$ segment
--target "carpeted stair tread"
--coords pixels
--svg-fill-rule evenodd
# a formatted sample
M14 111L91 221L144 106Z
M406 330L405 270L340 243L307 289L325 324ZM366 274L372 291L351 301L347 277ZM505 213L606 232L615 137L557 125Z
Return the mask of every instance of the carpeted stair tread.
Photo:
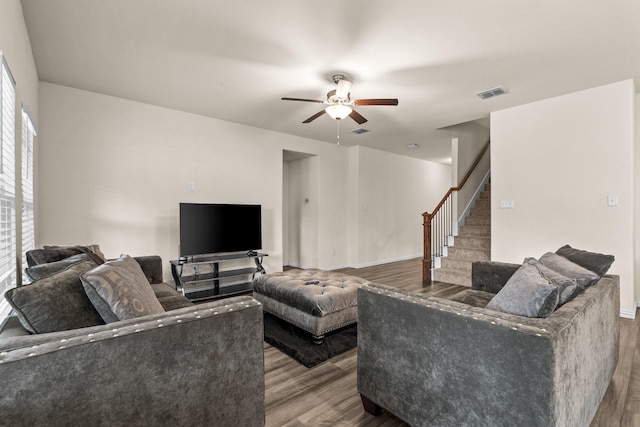
M448 248L448 258L453 258L470 261L486 261L490 260L489 251L481 249L474 249L458 247L453 246Z
M464 271L440 268L433 271L433 280L439 282L447 283L464 286L471 287L471 271Z
M462 259L452 258L448 256L441 259L441 269L447 269L463 271L471 271L473 260L468 260Z
M491 231L491 227L488 225L465 225L460 229L459 236L479 236L490 237Z
M481 225L490 226L491 224L491 218L489 217L485 218L473 217L469 216L465 221L465 226L468 225Z
M491 241L490 237L478 236L454 236L454 246L462 246L466 248L471 248L490 249L491 245Z

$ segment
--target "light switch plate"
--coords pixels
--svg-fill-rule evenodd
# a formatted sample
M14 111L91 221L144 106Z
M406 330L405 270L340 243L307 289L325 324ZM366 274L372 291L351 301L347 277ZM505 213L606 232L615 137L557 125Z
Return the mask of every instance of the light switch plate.
M618 205L618 195L616 194L608 194L607 197L607 206L610 207L617 207Z
M503 209L513 209L515 206L514 201L511 199L501 199L500 202L500 208Z

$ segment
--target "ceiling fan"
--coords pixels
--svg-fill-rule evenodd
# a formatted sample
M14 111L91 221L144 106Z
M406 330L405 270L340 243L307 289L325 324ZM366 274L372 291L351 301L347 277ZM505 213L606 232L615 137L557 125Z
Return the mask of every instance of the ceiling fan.
M343 74L335 74L331 76L331 80L337 84L337 89L327 92L327 100L318 100L297 98L285 97L281 100L310 102L326 104L327 107L302 122L309 123L326 113L336 120L341 120L348 116L359 124L367 123L367 119L353 109L353 106L387 105L394 106L398 105L398 99L385 98L377 99L364 99L352 100L350 97L350 90L353 82L347 80Z

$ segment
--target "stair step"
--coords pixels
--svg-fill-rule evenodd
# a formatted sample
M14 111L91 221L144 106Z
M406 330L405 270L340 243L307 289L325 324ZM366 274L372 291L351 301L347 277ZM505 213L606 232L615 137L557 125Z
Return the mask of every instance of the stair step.
M474 261L462 259L453 258L450 256L441 259L441 269L457 270L462 271L466 271L470 272Z
M474 236L454 236L454 246L460 246L468 248L490 249L491 245L490 237Z
M466 224L460 228L459 236L472 236L491 237L491 229L490 225L472 225Z
M469 225L472 226L491 226L491 218L489 217L483 218L471 216L470 216L465 219L465 226Z
M477 248L466 248L453 246L448 248L448 257L457 259L461 260L478 261L490 261L490 250L483 249Z
M480 206L476 205L470 209L470 216L482 215L486 215L490 216L491 212L490 206Z
M458 285L470 287L471 285L471 272L463 272L459 271L440 268L440 269L433 270L433 274L432 276L434 281Z

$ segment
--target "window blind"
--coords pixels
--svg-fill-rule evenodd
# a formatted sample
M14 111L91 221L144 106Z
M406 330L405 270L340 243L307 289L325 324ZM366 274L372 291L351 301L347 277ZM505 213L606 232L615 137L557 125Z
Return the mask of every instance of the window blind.
M22 218L21 222L22 234L22 283L25 284L30 282L23 269L27 266L26 259L26 252L35 248L34 200L34 191L33 172L34 162L33 158L34 148L34 138L36 134L35 127L27 109L23 105L22 114L22 177L21 181L22 189Z
M0 78L0 295L3 295L6 290L16 286L16 218L15 195L15 143L16 129L15 122L16 98L15 83L4 58L0 52L1 71ZM3 297L0 303L0 319L5 317L11 308Z

